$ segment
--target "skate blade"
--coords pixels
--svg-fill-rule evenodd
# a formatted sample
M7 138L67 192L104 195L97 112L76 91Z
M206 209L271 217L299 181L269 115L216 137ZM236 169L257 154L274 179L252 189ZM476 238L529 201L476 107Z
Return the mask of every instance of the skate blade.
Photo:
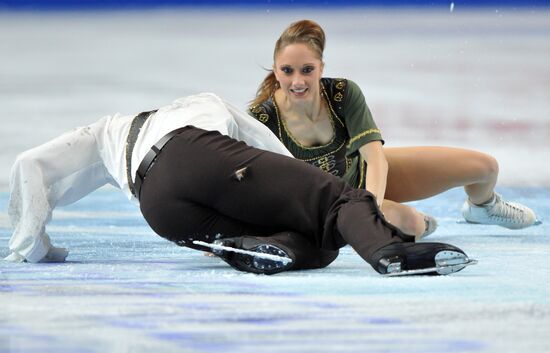
M479 262L473 259L469 259L466 255L455 251L441 251L436 254L435 259L436 266L428 268L398 271L398 270L384 274L384 276L388 277L409 276L413 275L432 274L445 275L460 271L461 270L468 266L477 264Z
M460 220L456 220L457 225L458 224L475 225L479 225L480 223L468 221L463 219L458 219Z
M456 223L458 224L475 225L480 225L481 223L467 221L465 220L457 220ZM541 220L537 219L533 224L531 227L534 226L538 226L543 224L543 222ZM520 229L522 229L521 227Z
M194 244L211 248L214 254L219 256L232 267L240 271L259 274L271 275L291 269L293 265L293 260L283 249L271 244L261 244L248 250L222 245L223 241L216 241L213 243L207 243L200 241L193 241ZM226 256L225 252L234 253L232 256Z
M279 261L285 264L294 262L285 252L278 248L274 246L268 245L267 251L262 251L263 249L259 251L252 251L256 249L245 250L228 246L221 245L221 242L217 241L213 243L208 243L201 241L193 241L193 244L202 246L210 248L215 255L219 256L223 255L225 251L233 252L234 253L271 260L275 262ZM276 252L271 249L271 247L276 248Z

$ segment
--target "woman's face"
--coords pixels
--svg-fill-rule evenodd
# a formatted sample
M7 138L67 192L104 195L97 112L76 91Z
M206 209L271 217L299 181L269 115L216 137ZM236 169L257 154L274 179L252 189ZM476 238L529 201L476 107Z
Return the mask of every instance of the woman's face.
M287 46L282 49L275 58L275 62L273 70L280 85L280 88L292 102L312 102L314 98L319 96L320 85L319 81L321 80L324 65L315 52L303 43L295 43Z

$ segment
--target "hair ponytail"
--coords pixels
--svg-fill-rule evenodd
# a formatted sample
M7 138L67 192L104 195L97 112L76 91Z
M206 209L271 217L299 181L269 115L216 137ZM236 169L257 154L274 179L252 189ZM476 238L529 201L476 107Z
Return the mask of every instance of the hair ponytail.
M250 106L252 107L262 103L268 99L274 92L278 87L278 82L273 71L270 70L268 75L264 79L260 85L257 91L255 99L251 102Z

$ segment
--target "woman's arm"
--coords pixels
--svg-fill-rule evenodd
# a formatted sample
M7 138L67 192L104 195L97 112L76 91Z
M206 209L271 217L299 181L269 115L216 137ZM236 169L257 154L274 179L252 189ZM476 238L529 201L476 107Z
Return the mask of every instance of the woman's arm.
M365 188L376 196L378 204L381 205L385 195L388 166L382 146L384 142L380 131L377 127L360 88L352 80L347 80L346 91L343 108L343 113L350 138L346 152L348 156L358 160L358 168L363 168L363 160L368 164L365 179ZM363 186L363 180L354 181ZM357 177L361 174L357 172Z
M49 237L45 231L46 225L51 219L52 212L55 207L69 204L76 201L112 180L106 170L98 151L97 145L93 130L103 124L101 121L89 127L81 128L65 134L49 142L20 154L12 167L10 183L10 197L8 211L11 223L14 229L9 245L11 254L5 260L19 262L25 261L32 262L63 262L67 254L67 250L53 247Z
M375 195L378 204L380 207L384 199L385 194L388 170L388 164L383 150L381 141L372 141L360 147L359 151L362 157L367 162L367 170L365 184L368 191Z

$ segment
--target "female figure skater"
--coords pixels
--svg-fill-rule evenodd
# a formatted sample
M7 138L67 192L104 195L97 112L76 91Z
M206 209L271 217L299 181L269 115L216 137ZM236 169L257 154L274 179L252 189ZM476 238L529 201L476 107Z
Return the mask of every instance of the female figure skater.
M10 188L9 214L14 230L9 246L11 253L6 259L12 261L45 262L63 262L68 254L67 250L54 247L45 231L55 207L72 203L105 184L111 184L123 191L129 199L138 200L141 211L151 228L159 235L179 245L207 251L216 248L215 253L236 269L250 272L270 274L293 269L324 267L334 259L337 249L348 243L379 273L402 274L409 270L440 274L456 271L471 263L462 250L450 245L439 243L414 243L414 237L405 234L385 220L371 192L351 188L343 180L295 159L266 127L212 94L202 94L179 99L166 107L132 116L108 116L91 125L76 130L19 155L12 169Z
M401 203L430 197L457 186L463 186L468 197L462 208L463 215L467 222L498 225L512 229L519 229L533 225L536 220L534 211L522 205L505 201L494 189L498 175L498 163L493 157L479 152L464 149L443 147L420 147L384 148L381 133L375 124L360 88L352 80L323 78L325 35L323 29L313 21L303 20L291 24L282 34L275 44L273 69L261 84L249 109L250 114L269 128L295 157L306 161L332 174L343 178L354 187L366 189L374 195L388 221L408 234L412 234L419 238L429 234L436 229L435 219Z

